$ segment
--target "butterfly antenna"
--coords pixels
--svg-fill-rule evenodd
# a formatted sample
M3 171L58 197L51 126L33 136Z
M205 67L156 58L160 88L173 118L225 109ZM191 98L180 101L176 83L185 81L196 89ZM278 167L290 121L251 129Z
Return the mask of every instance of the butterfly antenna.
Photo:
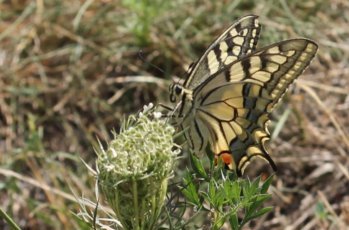
M149 63L146 59L145 61L143 50L140 50L138 53L138 55L139 59L143 61L144 63L148 64L152 67L159 71L163 74L165 74L165 71L159 67L155 65L150 62Z

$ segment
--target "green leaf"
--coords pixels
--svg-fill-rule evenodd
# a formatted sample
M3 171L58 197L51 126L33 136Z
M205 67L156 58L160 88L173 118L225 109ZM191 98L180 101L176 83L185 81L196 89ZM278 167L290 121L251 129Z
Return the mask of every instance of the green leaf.
M248 197L246 198L250 198L251 196L251 192L252 194L251 189L252 191L251 186L251 182L247 180L246 180L242 182L243 196Z
M263 203L270 198L270 195L266 193L273 179L269 178L261 184L260 177L259 177L250 182L248 179L231 179L232 174L227 174L227 172L217 167L213 170L207 180L200 180L200 187L192 185L194 180L202 178L197 178L194 176L205 176L207 175L200 161L193 155L192 160L196 173L185 178L188 185L185 192L187 197L190 196L189 202L196 204L200 204L202 211L206 208L201 204L205 202L210 209L205 211L214 212L213 216L211 229L220 229L224 223L228 221L232 229L240 230L244 224L248 223L249 221L262 215L271 210L272 207L262 208ZM239 219L238 213L244 214L243 219ZM206 174L199 173L201 169Z
M219 187L218 191L216 192L216 196L214 197L214 201L216 206L219 207L219 210L223 210L223 205L228 203L230 201L226 198L225 193L222 187Z
M224 224L226 220L226 218L224 215L215 220L213 224L212 229L217 229L217 230L221 229L221 228Z
M235 180L232 184L230 194L231 194L233 199L238 200L240 199L241 193L242 188L241 188L240 184L236 181Z
M269 213L272 209L273 211L273 207L267 207L263 208L256 212L252 215L245 219L247 220L245 220L246 222L258 217L259 217L267 213L268 211Z
M190 161L191 161L194 172L206 180L208 180L208 176L204 168L202 163L198 157L197 157L192 153L190 153Z
M214 198L216 194L216 190L215 181L212 179L209 184L208 190L208 194L210 198Z
M240 229L238 218L238 217L237 213L235 213L231 215L229 219L229 224L230 222L231 227L233 230L237 230Z
M228 180L224 182L222 186L222 188L226 198L229 200L232 200L233 199L232 188L233 184Z
M256 203L261 202L263 202L271 198L271 195L269 194L258 194L256 197L256 202L255 200Z
M185 196L188 202L190 202L195 205L200 206L201 206L201 204L197 188L196 187L193 182L193 178L191 174L188 173L184 179L184 186L182 190L183 195Z
M249 217L254 214L259 207L262 206L263 203L271 197L269 194L258 194L260 195L256 195L251 201L251 204L249 206L246 211L246 217Z
M273 175L272 175L268 177L264 182L261 188L261 193L267 193L268 190L272 181L273 177Z
M256 194L259 189L260 177L257 177L251 184L250 189L251 187L251 192L254 194Z
M223 192L222 186L218 185L216 181L213 179L211 179L208 190L208 194L210 198L210 202L211 204L215 209L222 210L222 207L224 203L225 199L224 190Z

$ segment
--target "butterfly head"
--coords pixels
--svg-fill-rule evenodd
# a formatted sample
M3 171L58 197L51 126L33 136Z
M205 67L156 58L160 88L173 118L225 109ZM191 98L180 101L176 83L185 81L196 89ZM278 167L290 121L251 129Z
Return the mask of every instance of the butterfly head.
M177 102L178 100L179 102L179 98L183 95L184 91L182 86L176 83L172 84L171 84L169 88L170 92L170 101L173 103Z

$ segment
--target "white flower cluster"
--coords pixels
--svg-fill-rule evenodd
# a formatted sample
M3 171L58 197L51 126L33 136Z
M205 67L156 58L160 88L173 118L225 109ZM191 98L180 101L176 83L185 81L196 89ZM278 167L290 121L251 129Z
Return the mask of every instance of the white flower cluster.
M130 116L126 124L130 124L130 126L125 128L120 134L116 135L114 140L111 141L107 150L100 151L98 165L101 172L105 169L105 172L116 174L112 178L136 176L145 177L144 173L153 174L160 174L164 175L172 172L175 159L180 151L179 149L174 147L173 137L175 129L161 118L162 114L159 112L154 111L154 106L151 102L149 105L144 106L142 112L139 113L138 117Z

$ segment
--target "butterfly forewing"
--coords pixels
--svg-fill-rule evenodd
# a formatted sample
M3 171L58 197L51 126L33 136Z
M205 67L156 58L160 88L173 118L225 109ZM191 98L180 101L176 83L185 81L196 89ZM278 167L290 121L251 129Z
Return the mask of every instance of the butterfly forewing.
M255 50L256 45L258 41L260 30L260 26L258 22L258 17L254 15L250 15L242 18L231 26L213 42L199 60L199 61L190 67L189 75L184 84L184 88L193 89L199 85L209 77L238 59Z
M281 99L290 84L303 72L315 55L317 49L317 45L313 41L305 39L295 39L291 40L286 40L261 49L244 57L222 70L221 73L210 76L209 78L194 90L194 98L201 98L213 89L231 82L251 82L263 86L266 90L273 100L273 102L270 109Z

